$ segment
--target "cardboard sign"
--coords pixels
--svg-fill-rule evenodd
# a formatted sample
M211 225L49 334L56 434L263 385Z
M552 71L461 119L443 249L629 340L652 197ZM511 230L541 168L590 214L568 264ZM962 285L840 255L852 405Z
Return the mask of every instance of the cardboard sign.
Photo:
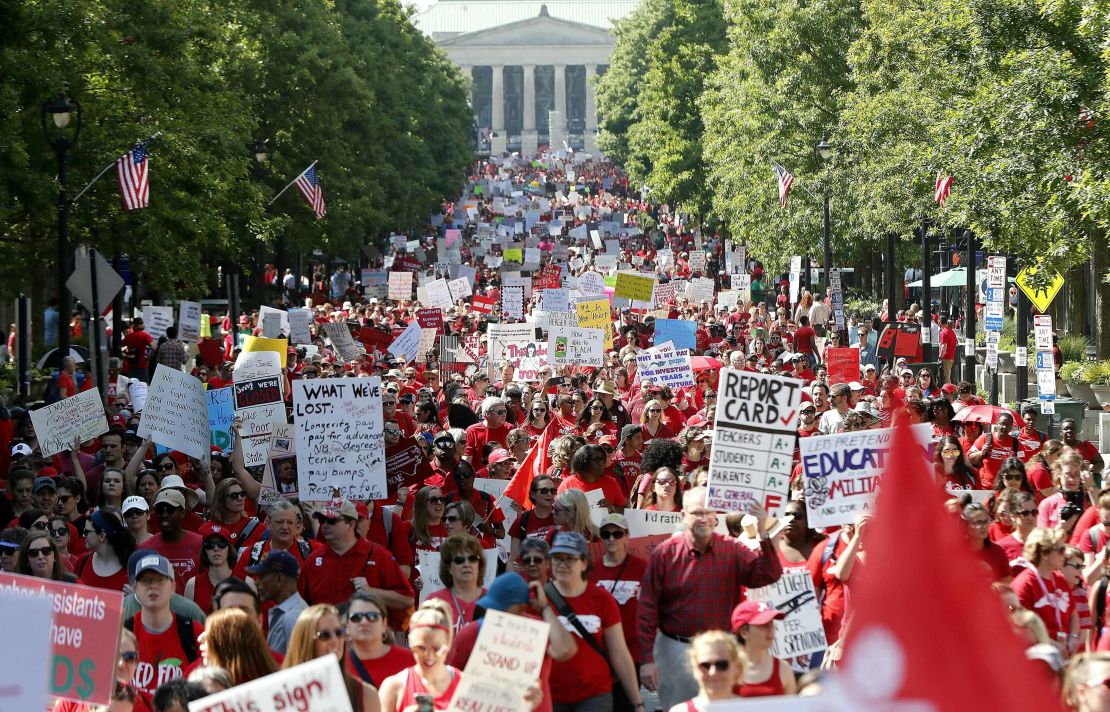
M453 303L466 298L472 295L472 291L470 279L466 275L456 279L450 280L448 284L451 299Z
M570 312L569 289L565 288L545 288L542 293L541 307L544 312Z
M295 308L288 311L289 334L289 341L294 344L308 344L312 343L312 338L310 328L313 321L312 312L306 308Z
M159 364L152 379L137 433L142 438L149 438L155 443L207 462L210 458L211 444L206 397L203 384L195 377Z
M502 360L507 361L514 366L514 380L523 381L540 381L540 369L548 364L548 343L531 341L524 343L515 343L505 344L502 354Z
M322 324L324 335L330 340L333 347L342 361L347 362L357 360L365 354L365 349L354 340L346 323L326 323Z
M119 634L123 596L121 592L8 573L0 573L0 594L20 599L20 605L5 608L8 645L18 645L18 654L7 654L0 676L29 663L42 664L40 646L50 645L54 661L27 672L23 684L49 676L49 693L67 699L93 704L108 704L114 689ZM46 630L33 637L16 637L23 620L20 610L25 601L28 608L30 628ZM24 707L13 704L5 687L3 709L42 710L42 706ZM135 674L140 683L147 674L152 678L156 672L147 664L140 664ZM39 605L45 602L47 610L44 626ZM47 692L44 686L39 690L28 690L28 694Z
M605 331L600 329L558 326L549 328L548 351L549 363L560 365L568 364L581 365L602 366L604 358L604 341Z
M828 645L812 579L805 567L787 567L776 582L768 586L746 590L749 600L762 602L784 613L786 618L774 621L775 637L771 650L772 656L784 660L809 655L826 649Z
M333 491L338 489L343 497L355 501L385 498L387 493L385 469L381 379L377 377L294 381L293 401L297 440L299 490L302 501L326 501L333 498Z
M411 361L418 352L422 331L419 322L414 320L403 330L389 346L388 350L395 358L405 360L406 362Z
M452 308L454 304L449 286L447 280L442 278L430 282L424 286L427 291L428 298L427 302L428 306L440 308L446 310Z
M707 507L726 512L745 510L748 502L758 500L772 517L780 515L788 499L789 478L793 465L793 456L796 438L797 416L803 385L801 380L724 368L720 372L716 418L708 484Z
M801 461L805 482L805 495L809 525L816 528L854 523L860 515L871 513L894 432L892 428L887 428L804 438L800 439ZM912 426L914 437L919 446L921 456L931 465L932 461L932 427L927 422Z
M517 343L534 340L536 336L536 329L533 325L525 323L515 324L489 324L487 331L487 371L491 379L495 377L495 370L500 369L505 359L504 352L505 345L511 343Z
M654 277L629 274L621 271L616 277L614 296L639 301L651 301L653 290L656 281Z
M127 385L127 392L132 408L133 412L139 412L144 409L149 389L148 383L133 379Z
M144 321L144 327L156 343L160 337L165 336L166 329L174 324L174 311L172 307L164 306L147 306L143 308L142 313Z
M206 390L208 416L211 445L218 448L224 456L229 456L233 448L233 438L232 427L235 413L233 399L233 388L229 386L223 388Z
M48 599L10 593L6 591L0 592L0 605L8 618L5 622L5 634L11 642L18 641L18 654L5 655L5 664L0 667L0 690L3 690L4 709L19 710L40 710L51 709L47 704L51 665L51 603ZM104 693L110 691L105 683L104 690L97 690L100 698L98 702L108 702L108 697ZM95 690L92 683L82 684L82 690ZM81 700L74 693L70 699ZM73 665L67 660L67 665Z
M826 364L829 384L849 383L860 380L860 356L858 347L828 347L826 351Z
M637 379L642 381L646 379L659 386L668 386L673 389L690 387L694 387L694 377L691 366L690 352L684 349L677 352L662 354L646 352L637 354Z
M669 341L673 342L676 349L688 349L692 351L697 348L695 335L697 322L677 319L656 319L655 327L654 343L659 344Z
M282 498L296 498L298 494L298 480L293 426L286 424L275 426L270 436L263 473L258 506L267 506Z
M297 666L281 670L264 677L247 682L189 703L188 712L226 712L232 710L249 710L253 712L289 712L293 710L311 710L315 712L352 712L345 678L335 655L325 655Z
M537 683L546 653L550 624L542 621L489 609L486 614L460 682L446 712L474 712L478 710L497 710L501 712L531 712L532 706L524 700L523 692Z
M180 341L195 343L199 341L201 337L201 306L198 302L182 301L179 305L178 328Z
M700 303L702 302L713 303L714 297L715 281L711 278L702 277L691 279L687 284L685 290L685 295L691 302Z
M263 323L264 335L268 338L278 338L289 332L288 313L284 310L262 305L260 307L259 314ZM271 321L276 318L278 324L277 333L272 335L265 333L265 325L267 317L271 317Z
M274 352L278 354L280 363L282 369L286 368L286 363L288 351L288 343L287 339L281 338L263 338L247 335L242 338L242 351L245 353L270 352Z
M518 320L523 319L524 313L524 285L503 285L501 289L502 303L502 317L505 318Z
M613 347L613 338L612 327L613 319L609 299L600 299L580 302L575 305L578 326L583 328L600 329L603 334L603 347L606 351Z
M84 443L108 431L108 423L98 390L92 389L54 403L30 411L31 420L44 457L72 448L76 440Z
M388 284L388 298L392 300L403 301L409 301L412 297L413 272L398 272L394 271L389 273Z

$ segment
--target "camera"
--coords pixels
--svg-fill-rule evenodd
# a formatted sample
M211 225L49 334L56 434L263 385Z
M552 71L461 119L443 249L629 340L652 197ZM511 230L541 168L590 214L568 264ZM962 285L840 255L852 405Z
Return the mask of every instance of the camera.
M1082 513L1082 506L1081 504L1083 493L1079 491L1065 491L1062 493L1067 503L1059 510L1060 521L1065 522L1072 517Z

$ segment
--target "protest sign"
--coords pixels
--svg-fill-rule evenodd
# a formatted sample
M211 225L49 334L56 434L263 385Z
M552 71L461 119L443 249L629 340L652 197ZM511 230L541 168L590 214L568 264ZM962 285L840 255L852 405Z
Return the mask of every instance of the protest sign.
M747 589L748 599L762 602L784 613L786 618L774 621L775 635L770 654L777 659L787 660L825 650L828 645L812 579L806 567L784 567L781 577L775 583L764 587Z
M294 381L293 403L297 440L299 490L302 501L330 501L337 488L346 499L361 501L386 498L386 476L385 469L381 379L377 377L364 378L345 378L310 381L302 380Z
M539 342L532 341L524 343L510 343L503 346L501 361L508 361L514 368L514 380L529 381L540 381L540 369L547 364L548 346L547 342Z
M295 308L289 310L288 314L289 328L289 339L291 343L298 344L307 344L312 343L310 328L313 320L311 311L306 308Z
M494 370L500 368L504 359L504 346L509 343L516 343L534 340L536 336L536 329L533 325L525 323L514 324L494 323L488 325L487 330L488 341L487 346L488 353L487 362L487 368L490 378L494 378Z
M638 301L651 301L653 289L656 281L654 277L620 272L616 277L614 296L620 298L625 298Z
M347 362L357 360L365 354L365 349L353 339L350 330L344 321L339 323L326 323L322 324L324 334L330 341L342 361Z
M265 352L268 351L277 353L279 356L281 368L285 369L288 350L288 343L287 339L281 338L264 338L247 335L242 338L242 352L247 353Z
M407 362L412 360L417 353L420 343L422 330L418 321L414 320L404 329L388 347L388 351L396 358L403 360Z
M737 291L723 291L717 294L717 304L718 308L733 309L737 307L739 295Z
M143 410L145 405L149 388L148 384L142 381L135 379L131 379L127 386L127 392L132 408L133 412L139 412Z
M75 441L84 443L108 431L108 425L103 404L96 389L92 389L54 403L30 411L31 420L38 440L42 456L46 457L73 448Z
M502 303L502 317L517 320L523 319L524 313L524 285L503 285L501 289Z
M142 438L149 438L155 443L207 462L211 453L211 438L208 421L207 402L203 384L195 377L159 363L151 382L137 433Z
M656 284L653 294L653 306L658 309L667 307L674 301L675 291L675 286L673 282L668 282L667 284Z
M826 351L826 364L829 384L849 383L860 380L860 356L858 347L828 347Z
M569 294L569 289L565 288L545 288L542 293L542 310L546 312L568 312L570 309Z
M471 296L472 290L470 281L465 275L456 279L450 280L448 283L450 297L453 303Z
M686 349L695 350L697 346L695 333L697 322L678 319L656 319L654 342L658 344L667 341L672 341L676 349Z
M815 528L854 523L860 515L872 513L874 500L879 488L881 476L885 470L885 460L894 437L893 428L886 428L803 438L800 443L806 502L809 524ZM931 452L932 427L928 422L912 425L913 434L921 455L930 465L934 461Z
M219 448L223 456L229 456L233 448L232 426L234 418L233 388L228 386L223 388L206 390L210 437L212 446Z
M266 507L281 498L296 498L298 494L298 480L293 426L286 424L275 425L269 438L264 467L258 504Z
M174 321L174 311L172 307L166 306L143 306L142 315L144 322L144 328L156 342L160 338L165 335L166 328L173 325Z
M429 329L434 332L438 331L442 331L444 322L443 317L443 311L438 308L429 308L417 310L416 317L418 323L422 329Z
M328 654L309 661L230 688L188 703L188 712L229 712L233 711L268 712L289 712L293 710L311 710L315 712L352 712L346 681L337 656Z
M694 387L694 378L691 366L690 352L684 349L677 352L666 354L643 353L637 354L637 380L649 380L655 385L676 388Z
M440 560L440 551L430 551L420 550L418 564L420 575L423 582L419 597L419 603L423 603L429 593L445 588L439 574ZM492 549L482 549L486 560L485 576L481 584L482 587L488 587L496 577L498 553L496 548Z
M738 293L738 301L743 302L751 302L751 276L748 274L734 274L731 275L731 284L734 291Z
M281 337L281 317L275 313L260 314L262 325L261 333L263 338L272 339L277 339Z
M698 303L703 302L712 303L714 298L714 292L715 284L713 278L692 278L686 285L685 290L685 296L692 302Z
M234 382L240 382L264 377L280 375L281 371L281 364L279 355L271 351L264 351L260 352L240 352L233 367L232 377Z
M178 328L180 341L195 343L199 341L201 337L201 306L198 302L182 301L179 304Z
M430 282L424 286L427 291L428 299L426 305L443 309L451 309L454 305L450 288L446 279L441 278Z
M801 271L801 256L792 256L789 265L789 299L791 304L796 304L799 300L802 276Z
M5 634L10 641L19 641L18 654L10 654L6 656L4 665L0 666L0 688L3 692L4 709L40 711L52 708L47 705L48 691L53 682L49 678L52 665L50 640L51 630L51 602L47 599L10 593L0 591L0 606L5 614ZM108 698L101 693L99 702L107 702ZM81 700L75 693L71 699Z
M600 329L559 326L549 328L548 352L549 363L560 365L570 364L581 365L602 366L604 357L604 341L605 331Z
M543 621L494 610L487 610L461 680L446 712L475 712L479 710L496 710L500 712L531 712L532 705L524 700L524 691L536 685L543 665L549 633L549 624Z
M743 511L752 500L760 502L771 516L780 515L786 503L796 437L797 415L803 385L800 380L726 368L721 370L708 485L707 507L726 512Z
M235 415L241 419L241 434L245 466L252 467L264 464L268 449L270 436L274 428L286 422L283 387L284 381L278 354L272 352L240 353L233 371L232 402L235 407Z
M613 318L611 314L611 308L608 299L598 299L580 302L575 305L578 327L600 329L604 335L603 348L607 350L613 347L613 337L612 328Z
M388 284L388 298L392 300L403 301L411 300L412 296L413 273L393 271L389 273Z
M123 596L121 592L9 573L0 573L0 595L47 603L46 632L32 639L14 638L15 630L6 629L7 641L20 645L18 655L8 655L3 668L18 667L16 661L28 654L41 655L37 650L38 644L50 644L52 663L28 674L27 680L50 676L49 691L52 695L89 704L108 704L114 689L118 643ZM141 683L158 673L160 682L180 676L180 668L171 666L167 660L157 672L147 663L140 664L135 673L136 682ZM5 607L6 627L17 623L19 606L14 609ZM40 710L44 708L8 707L9 697L4 693L3 709ZM29 603L32 616L41 616L40 609ZM36 626L42 626L41 618L35 618Z
M272 335L263 333L266 338L278 338L289 333L289 329L288 314L285 310L263 305L260 308L259 314L262 320L264 328L267 317L271 317L271 322L276 318L278 325L278 333Z

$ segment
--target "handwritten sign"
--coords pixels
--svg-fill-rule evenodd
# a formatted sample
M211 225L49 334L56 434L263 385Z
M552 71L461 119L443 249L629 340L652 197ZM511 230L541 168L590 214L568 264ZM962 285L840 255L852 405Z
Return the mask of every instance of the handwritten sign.
M692 279L687 283L685 290L685 295L690 301L698 303L703 302L713 302L715 284L712 278L701 277Z
M159 364L151 381L137 433L141 438L149 438L155 443L205 461L210 460L211 444L206 397L203 384L195 377Z
M554 326L549 329L548 352L550 363L561 365L568 364L602 366L604 357L604 341L605 331L600 329L559 326Z
M212 446L217 447L226 456L230 455L233 446L232 427L234 418L233 387L228 387L216 389L211 388L206 390L207 404L211 442Z
M259 314L263 323L264 335L268 338L278 338L285 334L288 334L289 329L288 314L285 310L263 305L260 308ZM271 331L269 334L265 331L267 317L273 323L275 319L277 324L276 333L273 333L274 326L270 327Z
M306 308L295 308L288 311L289 331L289 339L291 343L298 344L311 344L312 340L310 328L313 320L311 311Z
M179 303L179 315L178 319L179 337L182 341L196 343L201 337L201 306L198 302L183 301Z
M871 513L894 434L892 428L801 438L800 443L809 524L814 528L854 523L860 515ZM932 464L932 427L927 423L912 425L914 437L922 457Z
M613 348L612 320L611 309L608 299L601 299L581 302L575 304L578 326L584 328L600 329L604 335L603 348L607 350Z
M748 590L748 599L762 602L784 613L786 618L774 621L775 635L771 650L772 657L786 660L825 650L828 646L812 579L806 568L785 567L781 577L772 585Z
M858 347L831 347L826 349L826 363L829 384L849 383L860 380L860 359Z
M652 353L648 352L637 354L637 380L651 380L653 384L675 388L694 387L694 378L691 365L690 351L684 349L680 351L664 354Z
M281 670L264 677L247 682L189 703L187 712L224 712L228 710L249 710L253 712L287 712L291 710L310 710L322 712L352 712L346 682L337 657L333 655L324 655L297 666Z
M365 349L354 340L346 323L326 323L322 325L325 336L330 340L340 359L346 362L357 360L365 354Z
M524 309L524 285L503 285L501 289L502 303L502 316L505 318L516 319L518 320L523 319Z
M672 341L676 349L688 349L693 350L697 348L695 331L697 326L696 322L677 319L655 319L655 330L654 343L659 344L668 341Z
M448 286L452 302L456 302L472 295L472 289L470 279L464 275L448 282Z
M392 300L403 301L411 300L412 295L413 273L404 271L390 271L388 281L388 298Z
M497 710L501 712L531 712L531 705L524 700L523 692L537 683L542 667L549 634L549 625L545 622L490 609L486 614L461 680L446 712L473 712L477 710Z
M451 291L446 279L441 278L430 282L424 285L427 292L428 297L426 302L427 306L436 307L446 310L452 308L453 302Z
M504 346L502 358L512 364L515 370L514 379L522 381L540 381L540 369L548 363L548 343L531 341L526 343L511 343Z
M568 312L570 309L569 294L569 289L565 288L548 288L543 290L542 295L542 309L546 312Z
M602 293L605 286L603 276L597 272L591 271L587 271L578 277L578 289L584 294L588 294L593 295Z
M143 308L143 316L145 329L156 342L160 338L165 335L166 329L174 324L174 311L172 307L164 306L148 306Z
M396 358L411 361L416 354L418 350L421 338L421 328L419 322L414 320L404 329L388 347L388 351Z
M338 489L346 498L357 502L387 497L380 377L294 381L293 401L297 440L299 490L302 501L324 501L332 499L334 490Z
M280 362L281 368L285 369L288 350L288 341L284 338L264 338L247 335L242 338L242 351L246 353L267 352L273 352L278 354Z
M725 512L744 511L748 502L759 501L771 516L780 515L786 503L796 437L798 407L801 399L802 384L800 380L725 368L720 371L716 417L708 484L707 507Z
M31 420L44 457L72 448L75 441L86 442L108 431L108 425L103 404L96 389L92 389L35 410L30 411Z
M621 272L617 274L614 295L619 298L625 298L637 301L651 301L656 280L651 276L635 275Z

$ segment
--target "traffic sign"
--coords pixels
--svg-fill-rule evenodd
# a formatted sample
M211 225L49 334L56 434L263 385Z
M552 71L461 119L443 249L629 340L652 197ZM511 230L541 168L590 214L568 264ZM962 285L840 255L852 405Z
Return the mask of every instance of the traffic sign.
M1028 298L1037 311L1044 312L1049 306L1064 284L1064 278L1056 271L1051 281L1043 287L1037 287L1034 283L1033 278L1037 271L1036 267L1028 266L1017 275L1016 284Z

